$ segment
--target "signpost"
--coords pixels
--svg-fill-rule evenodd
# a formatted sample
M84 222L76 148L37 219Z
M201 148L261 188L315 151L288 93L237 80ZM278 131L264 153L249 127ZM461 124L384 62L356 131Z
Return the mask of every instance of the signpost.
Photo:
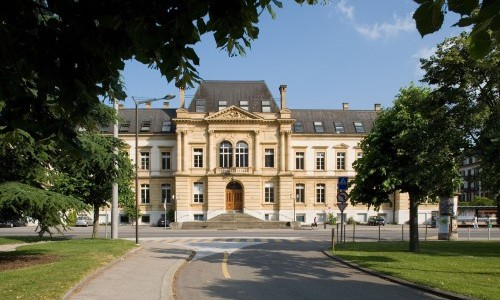
M348 186L348 177L338 177L338 189L341 190L347 190Z
M341 212L341 226L340 241L345 240L344 234L344 213L343 213L345 209L348 205L347 203L348 195L346 191L348 188L348 177L338 177L338 188L339 192L337 194L337 205L339 208Z

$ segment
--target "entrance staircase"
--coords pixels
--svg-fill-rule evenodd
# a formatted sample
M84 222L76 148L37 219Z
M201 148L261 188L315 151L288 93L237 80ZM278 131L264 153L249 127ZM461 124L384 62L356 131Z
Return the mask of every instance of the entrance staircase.
M182 225L180 223L180 229L216 229L223 230L246 229L284 229L289 228L289 222L283 221L268 221L259 219L244 213L227 213L219 215L207 221L195 221L183 222Z

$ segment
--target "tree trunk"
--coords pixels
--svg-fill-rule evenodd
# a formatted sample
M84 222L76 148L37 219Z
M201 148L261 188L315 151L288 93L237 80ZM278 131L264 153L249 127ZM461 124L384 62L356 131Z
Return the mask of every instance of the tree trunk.
M409 221L410 233L410 243L409 247L411 252L418 252L419 250L419 244L418 221L418 214L419 200L417 196L415 194L409 193L410 203L409 202L410 208L410 217Z
M99 219L99 206L94 204L93 207L93 212L94 216L93 219L93 223L92 238L98 238Z

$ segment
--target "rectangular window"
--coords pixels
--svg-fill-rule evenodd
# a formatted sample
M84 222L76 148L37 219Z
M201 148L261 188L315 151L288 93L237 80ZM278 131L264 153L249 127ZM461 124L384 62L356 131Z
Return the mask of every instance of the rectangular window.
M129 217L126 215L120 215L120 223L129 223Z
M294 124L294 132L298 133L302 133L304 132L304 128L303 123L302 121L296 121Z
M344 126L342 122L334 122L335 129L336 133L345 133L345 130Z
M337 159L336 164L337 170L344 170L346 169L345 164L345 159L346 153L344 152L337 152Z
M296 221L304 223L305 221L305 214L296 214Z
M325 203L325 184L317 184L316 187L316 202L319 203Z
M219 100L218 103L219 108L218 110L220 111L227 108L227 101L225 100Z
M274 149L265 149L265 167L270 168L274 168Z
M142 184L140 185L141 199L141 203L145 204L149 204L150 202L150 193L149 184Z
M305 201L305 185L303 184L297 184L296 187L296 195L295 199L296 203L304 203Z
M248 111L249 110L249 106L248 101L244 100L243 100L241 101L240 102L240 108L241 108Z
M363 157L363 153L361 152L357 152L356 155L356 159L359 159Z
M206 220L204 218L204 214L194 214L194 220L197 221L202 221Z
M203 149L199 148L195 148L193 152L193 157L194 161L193 166L195 168L202 168L203 166Z
M193 202L196 203L203 203L204 188L204 184L201 182L197 182L193 183Z
M149 132L151 127L151 121L143 121L141 125L140 131L143 132Z
M150 215L142 215L141 218L141 222L144 223L150 223Z
M205 112L205 100L196 100L196 109L195 107L196 112Z
M149 170L150 166L150 153L148 152L140 152L140 169L143 170Z
M130 122L126 121L128 122L124 122L120 124L120 126L119 131L122 132L128 132L130 128Z
M316 170L325 170L325 152L317 152L316 155Z
M161 168L164 170L170 170L171 168L171 153L169 152L162 152L161 155Z
M270 182L266 182L268 183L265 183L265 193L264 198L266 203L273 203L274 201L274 183Z
M172 193L171 184L162 184L161 187L161 202L164 203L171 203L171 199Z
M322 133L324 132L324 128L322 122L317 121L315 122L314 123L314 128L316 133Z
M268 100L263 100L262 103L262 112L271 112L270 101Z
M164 132L170 132L171 130L171 121L163 121L162 123L162 127L161 131Z
M305 158L304 152L296 152L296 162L295 169L300 170L304 170L304 156Z
M363 124L360 122L354 122L355 131L358 133L365 133L365 130Z

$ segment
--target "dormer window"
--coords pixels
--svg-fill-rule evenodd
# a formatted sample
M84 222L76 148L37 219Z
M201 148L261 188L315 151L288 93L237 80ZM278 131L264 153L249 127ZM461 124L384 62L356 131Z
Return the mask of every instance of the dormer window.
M205 112L205 100L196 100L196 112Z
M162 132L170 132L171 130L171 121L163 121L162 126Z
M271 110L270 101L268 100L263 100L262 103L262 112L271 112Z
M354 125L356 133L365 133L365 130L363 124L360 122L354 122Z
M298 133L302 133L304 132L304 128L303 123L302 121L296 121L294 125L294 132Z
M314 123L314 128L316 133L322 133L324 132L324 128L322 122L318 121L317 121L315 122Z
M225 100L220 100L219 102L218 100L219 110L220 111L227 108L227 101Z
M149 132L151 127L151 121L143 121L141 125L140 131L143 132Z
M249 106L248 101L244 100L243 100L241 101L240 102L240 108L241 108L248 111L249 110Z
M338 133L345 133L345 129L343 123L341 122L334 122L335 132Z
M122 132L128 132L130 128L130 123L131 122L127 121L120 124L120 126L119 131Z

